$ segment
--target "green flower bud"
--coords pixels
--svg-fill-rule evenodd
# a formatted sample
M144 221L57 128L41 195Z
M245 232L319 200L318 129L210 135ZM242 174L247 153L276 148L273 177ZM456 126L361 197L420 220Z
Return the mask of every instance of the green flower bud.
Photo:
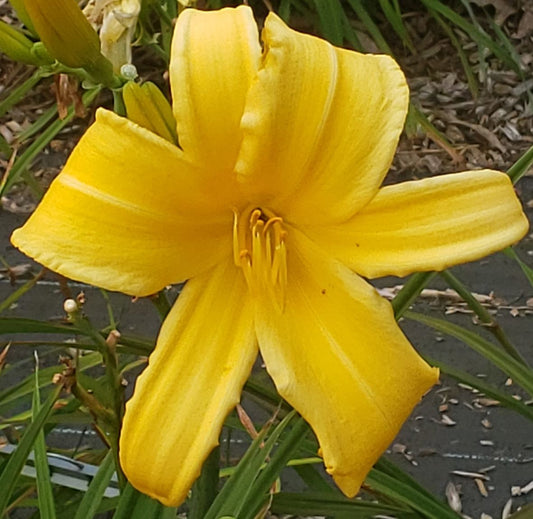
M100 53L100 43L98 35L84 15L75 0L24 0L24 6L39 36L51 55L60 62L70 67L84 69L96 80L105 84L111 83L113 73L111 63Z
M145 83L141 86L133 82L127 82L123 89L123 97L128 118L139 125L159 135L172 143L177 144L178 138L176 133L175 122L170 104L156 85L150 82Z

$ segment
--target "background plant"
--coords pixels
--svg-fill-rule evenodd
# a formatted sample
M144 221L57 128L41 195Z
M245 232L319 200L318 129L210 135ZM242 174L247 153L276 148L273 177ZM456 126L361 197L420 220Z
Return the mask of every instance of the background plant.
M103 293L108 311L108 323L95 326L81 296L60 323L11 316L9 310L21 297L30 297L43 272L21 280L0 304L0 331L4 348L0 360L4 373L21 366L28 374L22 381L0 392L0 426L9 444L18 446L13 452L3 451L0 478L0 507L6 514L22 507L35 507L44 518L74 515L79 519L107 512L116 517L173 517L178 513L134 491L115 470L117 422L121 417L122 379L140 368L153 347L153 339L113 333L121 323L107 294ZM175 142L176 138L168 119L167 89L164 72L168 63L172 21L185 4L170 0L143 0L131 37L132 61L116 69L95 43L102 24L96 20L94 29L80 20L81 12L72 1L69 5L84 27L84 36L69 35L80 47L56 48L37 21L29 0L11 1L19 20L2 4L10 23L0 23L0 48L9 58L15 81L0 93L0 116L8 117L36 97L44 102L44 109L30 117L27 124L0 134L0 150L5 166L0 191L4 205L17 200L39 200L49 181L35 175L40 156L65 134L68 148L90 121L97 106L107 106ZM227 454L215 451L209 458L185 508L188 517L256 517L265 512L342 517L372 517L378 514L402 518L421 517L459 517L458 513L383 456L367 479L363 499L348 500L332 487L319 468L316 442L307 427L257 374L252 376L244 390L271 418L255 424L259 433L243 415L231 414L224 435L249 434L251 445L235 467ZM514 43L509 28L518 31L525 15L520 9L508 15L509 26L501 23L502 12L464 0L453 3L425 0L418 2L339 0L281 0L277 2L250 2L259 18L271 7L292 26L323 36L335 44L366 51L386 52L405 62L424 51L413 40L411 9L423 9L433 28L437 28L456 50L455 59L474 99L488 91L494 71L514 74L525 116L532 105L528 69ZM431 274L412 275L392 301L398 318L420 321L429 328L458 338L512 378L530 400L533 396L533 373L525 360L530 352L519 351L493 316L452 272L443 272L440 278L461 296L493 337L488 338L478 330L407 310L417 296L435 277ZM418 100L413 99L407 129L410 136L430 140L456 160L462 158L449 136L435 122L435 114L424 110ZM532 407L506 393L496 383L471 376L457 366L447 366L437 359L430 359L442 372L478 390L528 419L533 419ZM100 449L47 449L45 439L58 424L91 426L104 441ZM74 457L99 467L87 489L74 489L56 481L50 451ZM289 464L308 488L304 493L285 492L278 477ZM533 163L533 149L514 154L515 162L508 172L517 183ZM32 348L38 352L34 363L11 364L8 348ZM165 316L175 292L163 292L150 299L159 314ZM524 271L524 285L532 282L533 273L515 249L505 251ZM231 2L197 2L200 7L219 8ZM21 272L4 262L5 272L15 280ZM54 84L55 102L48 90ZM53 365L41 367L44 358ZM34 467L35 474L28 474L28 466Z

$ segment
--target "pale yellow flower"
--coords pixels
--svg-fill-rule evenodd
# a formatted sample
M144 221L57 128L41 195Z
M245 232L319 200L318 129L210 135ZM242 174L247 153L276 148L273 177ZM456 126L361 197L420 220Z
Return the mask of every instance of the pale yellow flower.
M120 73L121 67L131 63L132 55L132 42L141 8L141 0L92 0L84 9L85 14L94 26L99 29L99 36L103 55L111 61L115 73Z
M405 275L416 270L437 270L482 257L521 239L529 226L507 175L485 169L379 188L391 163L407 110L408 88L399 67L390 57L361 54L337 48L320 39L292 31L273 13L265 20L263 52L249 7L211 12L185 10L177 22L169 67L179 147L111 112L100 110L95 123L86 133L35 213L13 236L13 243L38 261L68 277L136 296L150 295L173 283L189 280L162 327L155 349L127 407L119 452L125 473L135 487L171 506L182 502L218 438L224 419L237 402L259 350L280 394L300 412L316 433L327 470L345 494L354 496L371 466L390 443L418 400L436 381L439 374L417 355L395 322L390 305L361 276Z

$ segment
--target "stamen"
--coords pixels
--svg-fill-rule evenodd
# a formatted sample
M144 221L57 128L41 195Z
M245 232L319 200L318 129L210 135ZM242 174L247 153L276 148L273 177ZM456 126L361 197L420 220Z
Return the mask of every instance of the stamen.
M241 267L250 291L257 295L266 295L282 310L284 306L285 290L287 279L287 256L285 242L287 233L283 227L283 219L270 211L251 207L239 214L234 210L233 235L234 261L237 266Z

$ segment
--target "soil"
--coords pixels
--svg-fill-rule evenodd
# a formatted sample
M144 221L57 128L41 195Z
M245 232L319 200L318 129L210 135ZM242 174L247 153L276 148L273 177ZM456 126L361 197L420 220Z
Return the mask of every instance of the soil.
M462 33L456 32L479 82L477 96L473 95L454 47L429 15L416 9L405 16L416 51L413 55L397 41L394 50L408 78L414 103L441 134L425 133L419 129L403 136L387 182L395 182L467 169L491 168L505 170L533 144L532 90L533 41L532 22L524 19L531 10L531 2L524 2L513 11L511 2L493 0L486 9L495 9L502 28L510 37L523 68L523 78L489 56L484 62L476 46ZM415 411L389 450L389 456L428 488L473 518L504 517L508 511L533 500L533 427L531 422L444 376L440 385L431 391ZM472 291L487 296L488 306L510 338L527 360L533 365L533 291L517 264L501 253L481 261L458 267L452 270ZM526 399L507 377L461 343L408 320L403 320L401 325L416 348L424 354L490 381L517 398ZM0 256L13 268L18 268L20 275L12 285L8 275L0 269L0 302L40 268L16 251L8 242L11 231L22 224L36 204L35 199L26 186L15 187L2 201L3 208L0 212ZM47 272L33 289L3 314L55 320L63 318L63 296L56 276ZM30 171L44 188L57 173L93 115L90 111L60 134L33 163ZM54 102L51 79L42 81L24 101L0 119L0 132L10 143ZM465 325L490 338L489 332L474 322L464 305L444 292L446 284L438 278L429 285L434 291L419 299L414 308L418 311ZM112 303L124 331L155 337L159 324L157 314L146 300L134 302L124 296L112 294ZM29 76L32 71L27 67L12 63L0 55L0 99ZM100 292L93 288L72 284L72 291L83 290L87 295L87 312L96 323L106 324L106 306ZM531 220L533 204L533 177L530 171L518 184L517 191ZM525 262L532 266L533 238L531 234L522 241L517 250ZM10 363L27 358L26 375L31 369L31 353L22 348L12 348L8 358ZM377 281L378 287L391 289L406 280L388 278ZM21 376L20 372L12 372L0 378L0 386L7 387ZM12 15L5 0L0 0L0 19L8 21ZM80 430L62 432L72 442L78 442ZM9 158L0 155L0 172L9 168ZM372 44L361 28L361 39L372 52ZM287 486L297 486L297 478L290 478Z

